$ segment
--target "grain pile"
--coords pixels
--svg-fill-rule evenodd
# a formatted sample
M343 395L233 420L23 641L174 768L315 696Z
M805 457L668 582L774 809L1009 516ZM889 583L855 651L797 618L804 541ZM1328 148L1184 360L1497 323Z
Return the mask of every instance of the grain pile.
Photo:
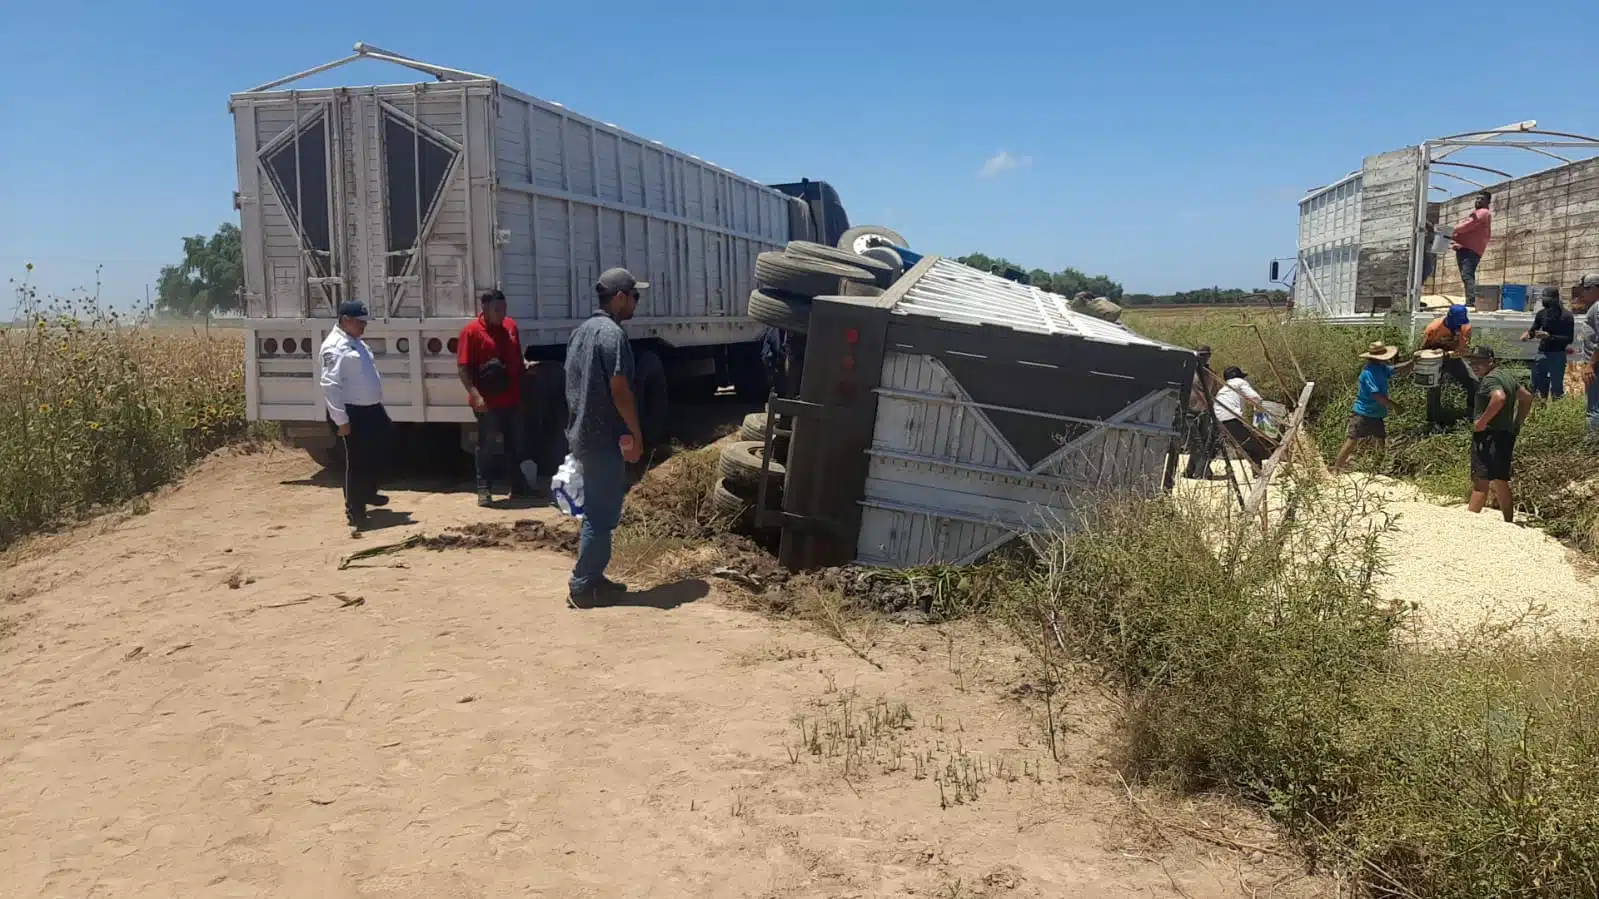
M1397 521L1386 541L1388 572L1378 587L1385 598L1413 605L1413 635L1422 642L1449 643L1488 630L1512 629L1529 636L1552 633L1585 634L1599 631L1599 586L1579 556L1534 526L1505 523L1495 509L1472 515L1461 502L1429 497L1410 485L1371 475L1353 474L1339 478L1344 486L1381 498L1384 511ZM1177 493L1214 502L1232 502L1226 482L1178 479ZM1274 487L1268 499L1269 509L1280 494Z

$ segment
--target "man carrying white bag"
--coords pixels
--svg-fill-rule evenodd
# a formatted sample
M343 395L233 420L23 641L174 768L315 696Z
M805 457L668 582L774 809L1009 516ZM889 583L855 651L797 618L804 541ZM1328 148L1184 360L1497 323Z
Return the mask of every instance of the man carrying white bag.
M565 371L569 419L566 435L571 454L561 469L568 477L552 479L552 487L564 512L583 517L579 553L569 585L568 605L579 610L626 592L627 587L604 576L611 557L612 534L619 521L628 484L627 465L641 459L643 443L636 402L630 385L635 371L631 345L620 324L633 316L646 283L637 281L626 269L614 268L602 273L595 287L600 309L573 332L567 348Z

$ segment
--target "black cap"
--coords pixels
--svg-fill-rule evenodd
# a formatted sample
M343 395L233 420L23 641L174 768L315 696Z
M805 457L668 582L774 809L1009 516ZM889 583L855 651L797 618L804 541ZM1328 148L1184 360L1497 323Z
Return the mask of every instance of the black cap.
M604 298L618 293L636 289L641 290L649 287L648 282L638 281L626 268L616 267L607 270L601 274L596 284L596 292Z
M1536 288L1535 292L1539 301L1543 303L1557 303L1561 300L1560 291L1557 287L1547 287L1542 287Z
M342 318L354 318L363 321L367 321L369 317L368 309L365 304L357 300L349 300L339 304L338 315Z
M1471 348L1468 358L1473 361L1496 361L1496 354L1492 347L1484 344L1474 346Z

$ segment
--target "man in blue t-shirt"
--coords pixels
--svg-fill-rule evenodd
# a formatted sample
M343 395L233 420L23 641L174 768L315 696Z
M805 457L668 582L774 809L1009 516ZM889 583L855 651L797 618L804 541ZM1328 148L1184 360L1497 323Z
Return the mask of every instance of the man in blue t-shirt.
M1360 355L1366 362L1359 376L1357 394L1346 432L1346 440L1338 452L1333 468L1333 473L1342 473L1355 451L1362 444L1372 440L1382 445L1386 437L1386 416L1397 408L1388 395L1390 378L1397 372L1410 370L1414 364L1413 359L1397 366L1393 364L1399 352L1396 347L1373 342L1366 353Z

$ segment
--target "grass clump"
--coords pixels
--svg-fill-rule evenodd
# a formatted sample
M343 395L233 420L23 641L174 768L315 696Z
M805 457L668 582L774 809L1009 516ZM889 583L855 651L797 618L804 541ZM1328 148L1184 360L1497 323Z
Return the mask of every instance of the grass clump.
M1105 506L1077 533L1034 542L1041 562L1028 579L1013 584L1002 609L1045 670L1045 684L1064 678L1060 670L1088 661L1113 678L1127 698L1125 769L1135 776L1185 789L1229 792L1260 804L1323 866L1340 870L1376 896L1481 897L1599 896L1599 702L1599 645L1590 640L1534 643L1493 635L1456 647L1419 646L1403 641L1404 610L1381 603L1372 584L1383 572L1382 538L1393 525L1378 501L1351 488L1289 484L1267 525L1199 502L1173 498Z
M93 298L41 302L26 284L17 290L25 318L0 332L0 548L26 534L72 520L171 482L191 461L247 432L244 403L243 341L237 332L213 337L195 330L152 329L142 320L102 309Z

